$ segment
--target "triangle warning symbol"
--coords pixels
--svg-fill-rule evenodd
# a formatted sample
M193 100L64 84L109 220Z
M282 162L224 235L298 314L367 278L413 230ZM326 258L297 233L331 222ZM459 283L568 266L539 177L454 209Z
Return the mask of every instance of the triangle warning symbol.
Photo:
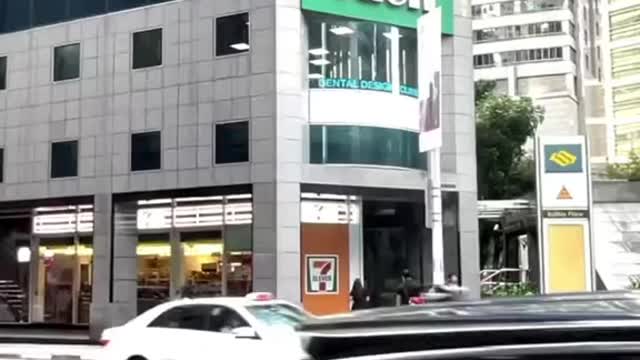
M563 186L559 193L557 197L558 200L572 200L573 198L572 196L565 186Z

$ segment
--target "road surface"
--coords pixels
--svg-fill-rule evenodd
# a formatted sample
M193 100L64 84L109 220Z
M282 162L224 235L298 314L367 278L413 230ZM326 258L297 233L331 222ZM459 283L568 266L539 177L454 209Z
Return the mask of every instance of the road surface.
M97 360L100 348L96 346L64 345L43 345L21 344L0 344L0 360L89 360Z

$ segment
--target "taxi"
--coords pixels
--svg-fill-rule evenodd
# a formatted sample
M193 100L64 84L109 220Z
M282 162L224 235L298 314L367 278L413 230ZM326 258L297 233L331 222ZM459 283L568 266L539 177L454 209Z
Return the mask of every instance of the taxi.
M100 341L103 346L100 358L106 360L202 360L215 358L234 359L276 358L286 360L299 360L307 358L295 330L296 326L309 319L309 315L299 307L291 303L275 299L270 293L253 293L243 297L228 297L185 299L171 301L153 308L122 326L104 330Z

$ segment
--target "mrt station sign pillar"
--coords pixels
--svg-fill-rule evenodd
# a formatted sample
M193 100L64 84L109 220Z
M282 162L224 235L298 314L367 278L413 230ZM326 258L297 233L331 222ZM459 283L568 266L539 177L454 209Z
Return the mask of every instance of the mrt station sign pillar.
M537 191L538 209L538 232L541 275L540 279L541 293L589 292L595 289L595 277L591 231L591 189L589 160L585 136L557 137L549 136L536 138Z

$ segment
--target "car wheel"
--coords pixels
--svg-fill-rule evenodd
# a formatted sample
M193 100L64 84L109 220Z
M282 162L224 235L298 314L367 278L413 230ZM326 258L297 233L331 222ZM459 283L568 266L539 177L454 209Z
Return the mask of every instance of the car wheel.
M129 360L147 360L147 359L141 356L133 356L128 359Z

